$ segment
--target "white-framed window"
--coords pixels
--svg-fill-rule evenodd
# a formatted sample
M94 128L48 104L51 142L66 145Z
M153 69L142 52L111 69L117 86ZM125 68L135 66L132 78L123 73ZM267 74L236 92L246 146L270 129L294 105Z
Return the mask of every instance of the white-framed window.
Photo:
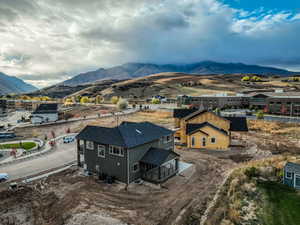
M79 140L79 145L82 146L84 145L84 140Z
M103 145L98 145L98 157L106 158L105 157L105 146Z
M138 172L139 170L139 163L135 163L135 165L134 163L132 169L133 171L134 172Z
M168 135L164 137L164 143L168 143L172 141L172 135Z
M295 182L294 186L296 187L300 187L300 175L296 174L295 175Z
M109 148L109 152L111 155L122 156L123 158L124 154L124 151L122 147L110 145Z
M94 142L90 141L86 141L86 149L93 150L94 150Z
M211 138L211 143L216 143L216 138L214 137Z
M191 145L194 146L195 146L195 137L192 137L191 140Z
M292 179L292 172L286 172L286 178L288 179Z

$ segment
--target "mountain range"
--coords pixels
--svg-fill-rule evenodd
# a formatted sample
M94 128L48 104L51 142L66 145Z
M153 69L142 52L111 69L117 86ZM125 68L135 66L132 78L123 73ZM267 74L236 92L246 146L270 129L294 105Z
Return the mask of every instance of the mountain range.
M30 84L26 83L22 80L16 77L7 75L3 73L0 72L0 95L16 93L15 94L27 93L30 92L37 90L37 88Z
M63 82L63 85L71 86L75 86L81 84L85 84L90 83L101 80L110 79L128 79L146 76L152 74L160 73L165 72L179 72L183 73L204 75L223 74L247 74L251 73L261 75L274 75L287 76L292 75L295 73L290 71L271 67L267 67L255 65L248 65L241 63L222 63L210 61L204 61L199 63L187 64L164 64L164 65L145 63L129 63L105 69L101 68L97 70L79 74L70 79Z

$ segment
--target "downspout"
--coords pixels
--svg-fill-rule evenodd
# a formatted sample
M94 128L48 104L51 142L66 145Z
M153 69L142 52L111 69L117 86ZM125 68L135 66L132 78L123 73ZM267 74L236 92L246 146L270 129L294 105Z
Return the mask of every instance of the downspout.
M128 148L126 149L127 153L127 184L125 188L126 191L127 189L130 181L130 177L129 162L129 149Z

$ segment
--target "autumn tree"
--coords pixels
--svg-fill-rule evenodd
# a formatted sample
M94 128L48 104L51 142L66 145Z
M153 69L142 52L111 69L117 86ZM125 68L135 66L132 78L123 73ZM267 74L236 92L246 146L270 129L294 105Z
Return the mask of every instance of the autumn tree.
M117 104L119 100L119 97L117 96L113 96L111 99L111 103L113 104Z

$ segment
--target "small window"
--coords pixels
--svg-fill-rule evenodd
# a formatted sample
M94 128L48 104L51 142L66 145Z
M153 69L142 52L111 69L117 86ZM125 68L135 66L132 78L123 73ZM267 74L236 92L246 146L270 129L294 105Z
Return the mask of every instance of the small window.
M94 150L94 143L91 141L86 141L86 148L90 150Z
M195 138L193 136L191 140L191 145L194 146L195 146Z
M165 136L164 141L165 139L165 143L167 143L171 142L172 138L171 139L171 135L167 135L169 136Z
M216 138L214 137L211 138L211 143L216 143Z
M124 154L122 147L110 145L109 148L109 152L111 155L122 156L123 158Z
M98 145L98 157L106 158L105 157L105 146L103 145Z
M288 179L292 179L292 173L290 172L286 172L286 178Z
M133 166L133 172L138 172L139 170L139 163L135 163Z

